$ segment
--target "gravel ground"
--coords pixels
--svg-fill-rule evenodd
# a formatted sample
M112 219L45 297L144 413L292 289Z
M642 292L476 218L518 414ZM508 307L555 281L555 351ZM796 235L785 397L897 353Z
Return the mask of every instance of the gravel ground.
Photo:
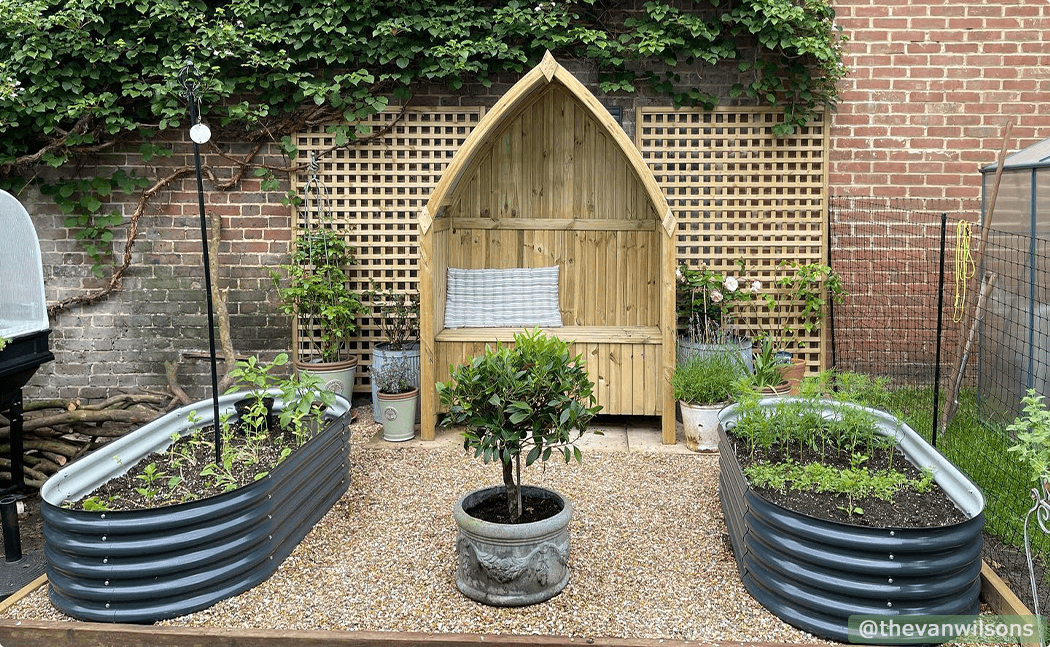
M460 448L442 442L428 449L368 442L380 429L371 422L370 407L359 407L360 422L354 428L350 489L268 581L241 595L194 614L161 623L165 625L287 629L318 629L560 635L594 637L787 642L817 642L813 636L788 626L766 611L743 589L731 552L716 493L718 474L717 455L686 455L588 451L581 465L553 461L524 470L524 482L556 489L573 500L575 510L571 524L571 579L565 590L547 603L516 609L487 607L469 600L457 592L453 579L455 526L450 513L457 498L468 490L497 483L499 468L472 459ZM51 606L42 587L4 613L7 618L70 620Z

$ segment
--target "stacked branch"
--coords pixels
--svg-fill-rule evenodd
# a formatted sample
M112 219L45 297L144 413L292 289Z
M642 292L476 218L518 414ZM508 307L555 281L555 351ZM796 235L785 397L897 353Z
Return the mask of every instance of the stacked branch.
M170 394L154 393L121 393L95 403L86 403L79 399L57 399L30 401L25 404L23 420L23 473L28 486L39 488L47 478L69 462L126 433L131 428L151 421L172 408L175 400ZM10 441L11 437L11 420L0 417L0 480L11 481Z

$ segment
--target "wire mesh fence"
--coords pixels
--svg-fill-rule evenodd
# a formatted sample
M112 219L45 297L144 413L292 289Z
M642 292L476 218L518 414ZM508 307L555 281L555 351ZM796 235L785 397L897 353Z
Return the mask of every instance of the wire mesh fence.
M986 496L986 537L984 558L1031 608L1032 594L1024 548L1023 522L1033 502L1029 494L1034 482L1028 471L1008 449L1015 442L1005 428L1021 410L1020 399L1029 388L1050 396L1050 241L990 230L982 250L976 210L949 213L914 203L835 197L830 201L829 263L839 273L849 295L830 312L830 361L836 369L879 376L888 382L881 405L901 417L972 478ZM1033 523L1033 544L1037 554L1039 607L1050 608L1050 583L1041 566L1050 564L1050 542Z

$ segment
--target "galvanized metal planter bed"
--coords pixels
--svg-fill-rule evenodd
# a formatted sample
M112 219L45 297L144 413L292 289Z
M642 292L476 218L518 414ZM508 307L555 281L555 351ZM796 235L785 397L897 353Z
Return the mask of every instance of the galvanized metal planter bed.
M735 404L720 414L720 499L733 549L745 588L764 606L787 623L824 638L848 642L848 617L859 614L899 615L914 614L976 614L979 610L981 558L984 499L977 487L910 427L884 412L875 411L881 431L898 439L898 446L916 467L934 467L936 482L969 519L955 525L932 528L870 528L812 518L770 502L749 487L724 428L734 423L738 412ZM776 399L767 399L762 406L775 406Z
M191 503L134 511L91 512L61 508L62 501L78 500L103 483L123 473L141 459L170 445L172 432L186 433L193 425L187 418L194 410L201 417L196 426L211 425L211 400L180 408L62 469L40 491L51 601L61 611L80 620L112 622L143 623L188 614L245 591L266 580L348 488L350 404L340 396L326 414L326 426L262 479L237 490ZM220 398L221 411L233 412L233 403L244 396L242 392Z

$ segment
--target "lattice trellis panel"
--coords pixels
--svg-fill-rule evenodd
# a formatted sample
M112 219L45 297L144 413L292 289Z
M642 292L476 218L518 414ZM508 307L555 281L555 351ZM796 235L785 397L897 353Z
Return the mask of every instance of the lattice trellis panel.
M386 135L366 144L334 150L334 136L319 129L297 135L298 163L308 163L313 152L319 156L319 178L328 195L326 211L336 227L345 230L347 240L356 250L357 265L351 271L358 293L367 290L373 281L380 290L415 293L418 287L418 257L416 217L452 156L483 115L484 108L417 108L404 111L390 109L374 116L367 123L375 134L386 127L390 129ZM377 313L359 319L360 329L350 345L350 351L357 354L363 367L370 364L372 344L384 341ZM316 332L300 326L296 333L297 346L305 350ZM301 210L296 215L296 227L303 227L318 220L315 211L308 214ZM302 195L311 176L308 170L294 177L295 187ZM368 390L368 377L359 370L356 391Z
M750 272L768 286L777 275L776 265L783 259L816 262L825 261L825 231L827 200L826 121L821 118L793 137L777 139L771 128L783 119L778 111L729 107L711 112L644 107L638 109L636 141L679 219L678 261L693 265L704 262L716 269L733 271L736 258L747 259ZM374 280L380 288L404 293L416 291L418 254L415 216L456 150L484 114L484 108L427 108L408 109L386 136L368 144L337 150L321 157L320 178L329 193L328 212L357 251L358 264L351 272L361 292ZM364 317L350 348L368 366L372 344L382 340L378 317ZM311 153L327 153L334 145L333 136L319 129L296 136L300 164L309 161ZM806 357L811 369L822 365L823 333L806 337ZM368 122L375 132L397 120L399 111L387 110ZM755 328L779 326L779 319L762 314L749 322ZM297 344L307 347L312 331L297 329ZM310 177L307 171L293 179L300 194ZM367 390L367 376L359 373L357 390ZM305 226L306 214L298 213L297 226ZM790 315L791 307L777 312Z
M636 142L678 218L677 260L693 267L705 262L710 268L737 276L736 259L745 259L750 277L759 278L767 289L780 274L777 266L783 259L803 263L826 262L827 162L827 118L819 118L791 137L777 138L771 128L784 120L780 111L728 107L709 112L698 110L642 107L638 110ZM751 330L779 329L784 317L799 312L797 302L770 314L765 308L753 309L746 319ZM811 370L822 366L824 330L803 336L806 360Z

